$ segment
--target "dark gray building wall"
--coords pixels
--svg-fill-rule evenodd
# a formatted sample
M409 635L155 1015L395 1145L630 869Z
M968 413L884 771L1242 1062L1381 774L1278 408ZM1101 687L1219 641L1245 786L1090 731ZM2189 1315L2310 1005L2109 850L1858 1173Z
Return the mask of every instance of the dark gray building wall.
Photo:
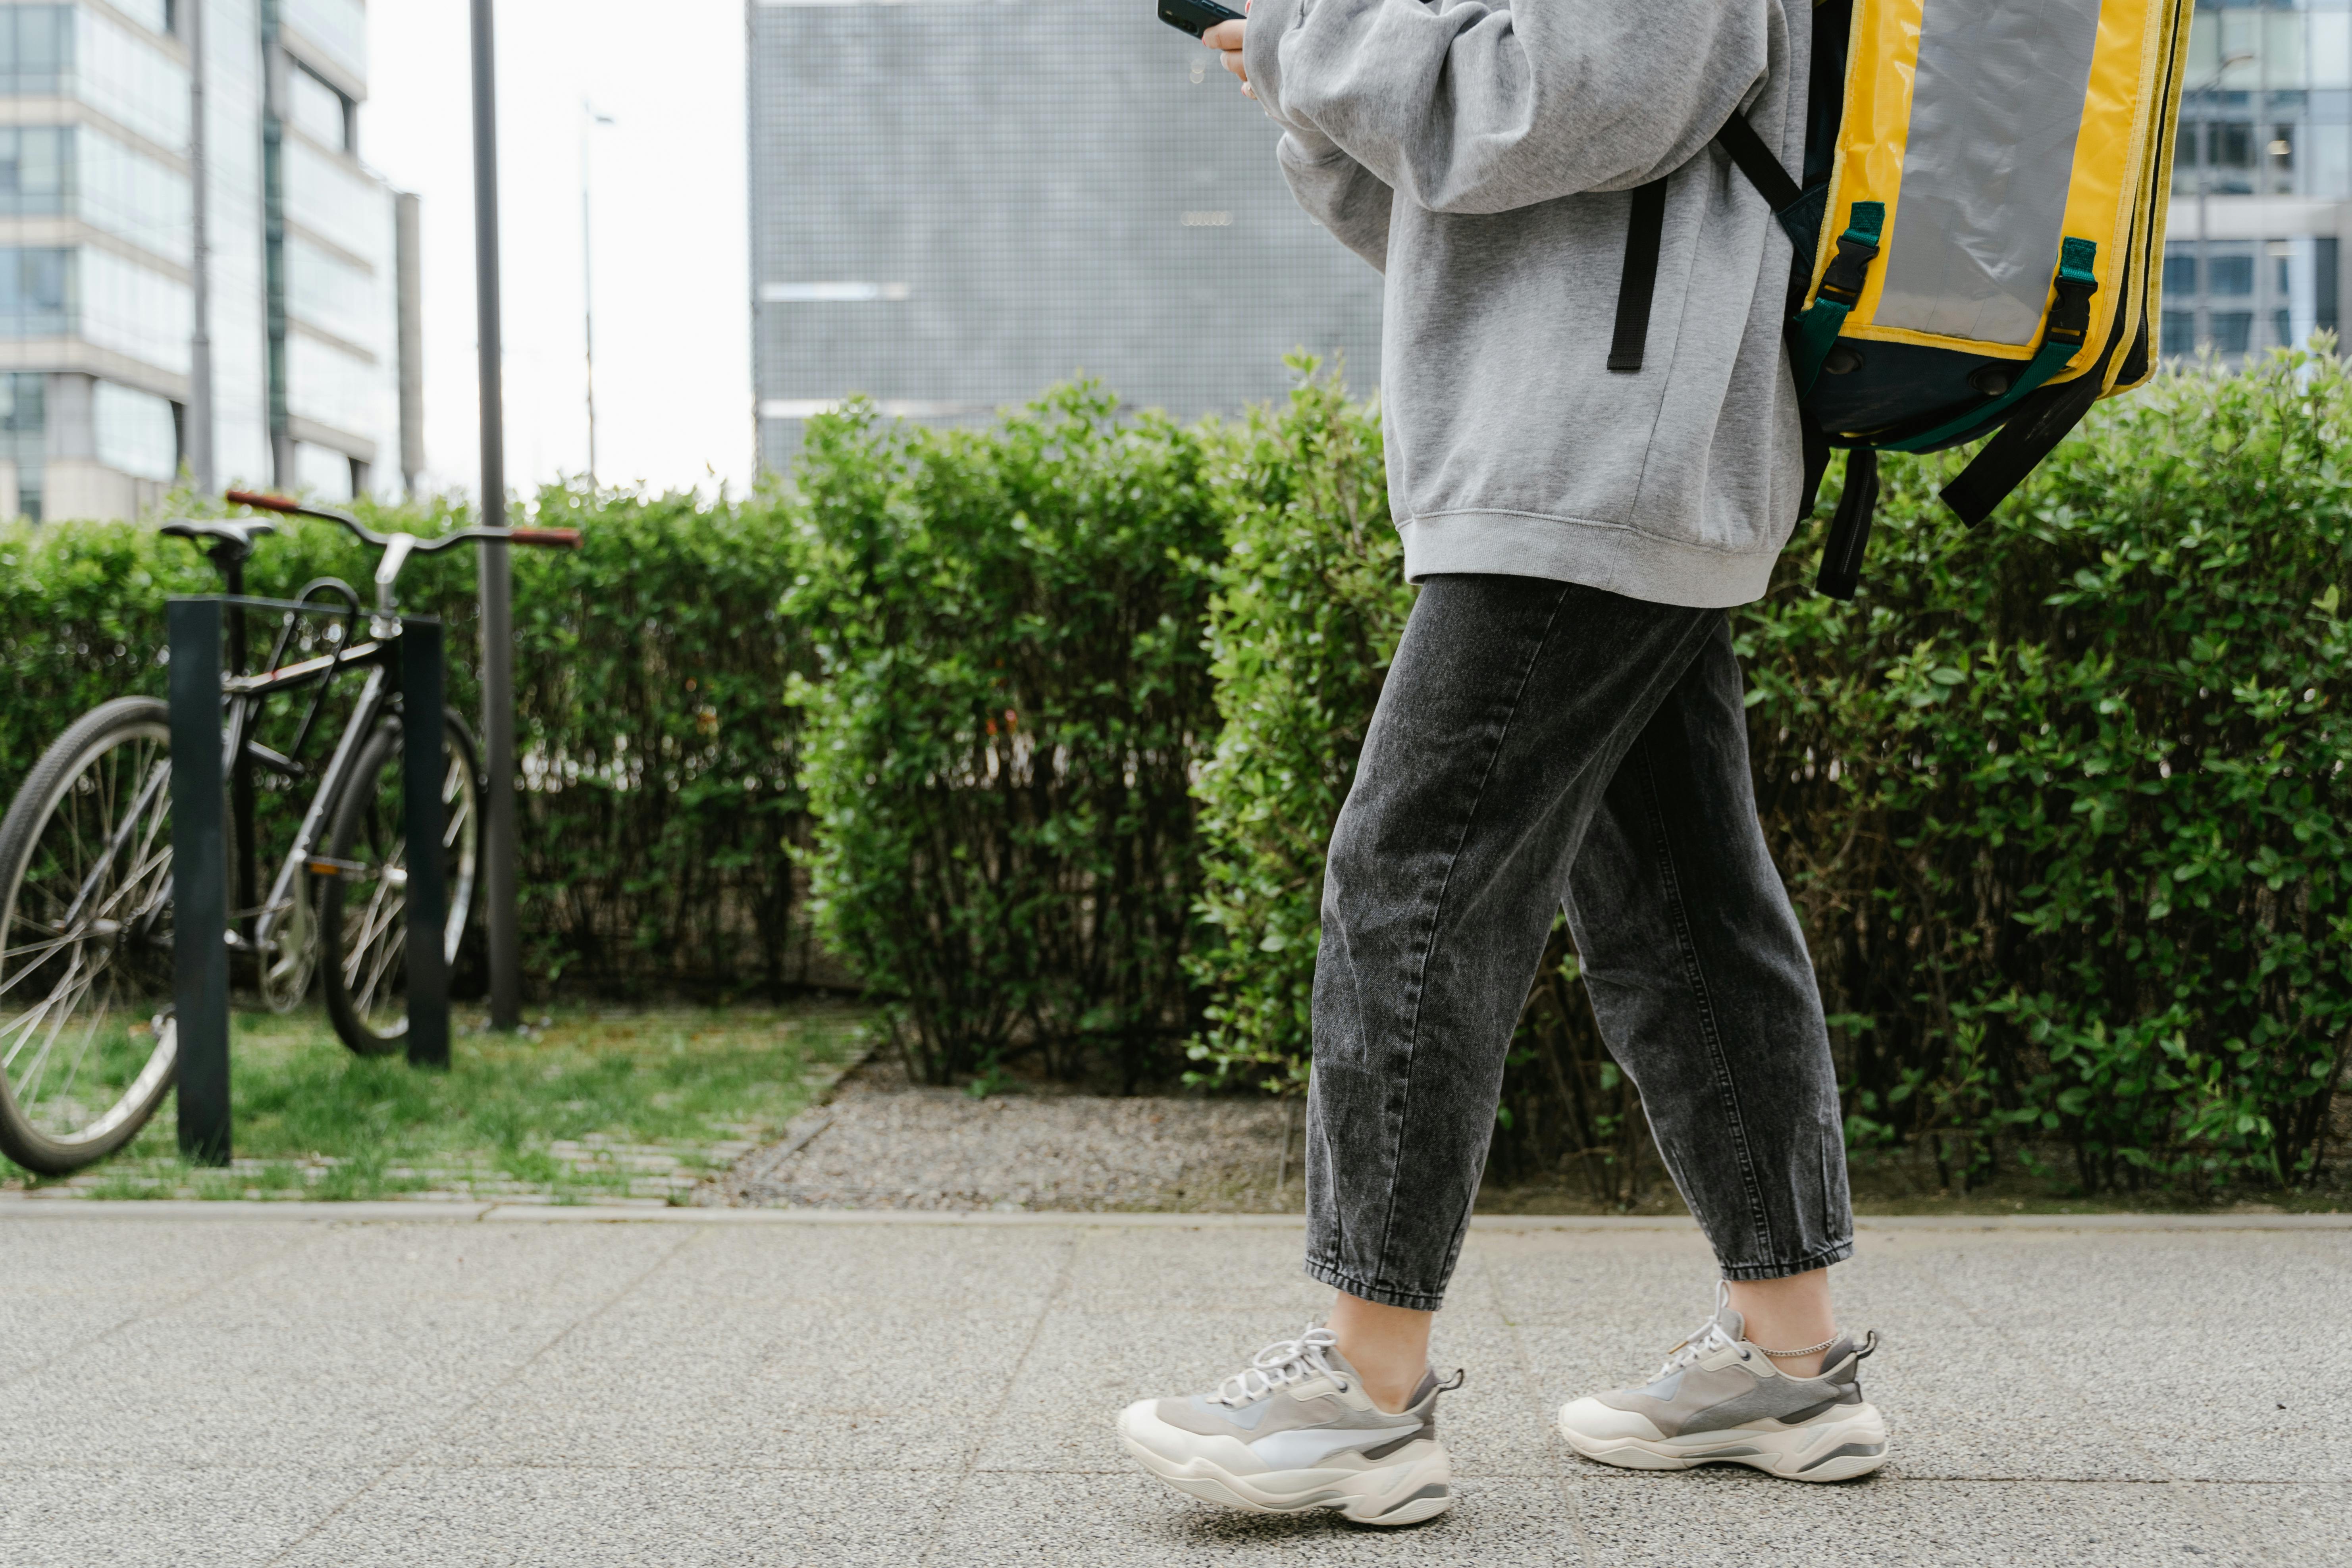
M796 449L805 410L857 393L923 419L976 418L1080 373L1098 378L1129 403L1189 417L1281 395L1291 381L1282 357L1295 347L1344 358L1350 386L1370 393L1378 378L1380 277L1296 209L1274 160L1277 132L1198 43L1156 21L1150 0L918 0L905 4L791 4L750 0L750 153L755 381L762 462L781 468Z

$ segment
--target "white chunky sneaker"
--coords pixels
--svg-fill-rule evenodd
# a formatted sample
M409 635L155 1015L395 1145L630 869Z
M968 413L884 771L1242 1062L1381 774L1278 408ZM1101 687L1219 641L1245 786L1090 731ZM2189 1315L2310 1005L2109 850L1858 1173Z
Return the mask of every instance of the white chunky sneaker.
M1309 1326L1298 1339L1271 1344L1211 1394L1139 1401L1121 1413L1118 1428L1127 1448L1145 1468L1196 1498L1252 1511L1286 1513L1337 1507L1351 1521L1387 1527L1430 1519L1453 1506L1449 1455L1436 1438L1435 1414L1438 1394L1461 1385L1460 1373L1444 1384L1426 1373L1406 1408L1394 1414L1377 1409L1327 1329Z
M1578 1399L1562 1408L1559 1425L1570 1446L1585 1458L1622 1468L1674 1471L1718 1461L1748 1465L1780 1478L1811 1482L1839 1481L1871 1473L1885 1463L1890 1442L1883 1416L1861 1394L1858 1363L1876 1350L1876 1334L1871 1332L1859 1349L1843 1333L1827 1348L1820 1374L1808 1378L1785 1374L1761 1349L1745 1342L1743 1321L1718 1293L1718 1311L1669 1355L1648 1385Z

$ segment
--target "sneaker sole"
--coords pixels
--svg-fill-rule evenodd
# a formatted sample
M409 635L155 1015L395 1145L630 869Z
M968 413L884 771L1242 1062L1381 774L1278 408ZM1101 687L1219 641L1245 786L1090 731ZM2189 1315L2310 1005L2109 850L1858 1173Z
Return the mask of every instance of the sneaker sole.
M1119 1434L1122 1444L1142 1467L1179 1489L1200 1500L1252 1512L1293 1514L1336 1507L1351 1522L1384 1527L1415 1524L1444 1512L1454 1506L1449 1458L1443 1447L1435 1442L1413 1442L1389 1461L1357 1468L1324 1468L1239 1474L1204 1457L1173 1460L1129 1435L1122 1416Z
M1716 1463L1744 1464L1781 1479L1814 1483L1847 1480L1874 1472L1886 1462L1890 1444L1883 1417L1874 1405L1864 1404L1833 1419L1822 1419L1795 1426L1748 1426L1656 1440L1631 1437L1598 1439L1583 1436L1562 1420L1559 1430L1570 1446L1583 1458L1621 1468L1648 1470L1682 1470Z

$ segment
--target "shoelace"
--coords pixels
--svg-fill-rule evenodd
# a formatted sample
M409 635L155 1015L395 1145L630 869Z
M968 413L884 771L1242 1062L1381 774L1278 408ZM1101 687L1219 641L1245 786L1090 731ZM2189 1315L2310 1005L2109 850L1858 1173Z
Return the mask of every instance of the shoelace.
M1737 1349L1738 1342L1721 1326L1721 1314L1727 1302L1727 1289L1718 1281L1717 1296L1717 1312L1670 1352L1654 1377L1662 1378L1695 1363L1707 1354L1721 1349Z
M1232 1406L1241 1406L1261 1399L1277 1389L1320 1373L1333 1377L1343 1393L1348 1385L1344 1375L1330 1364L1324 1353L1337 1346L1337 1336L1331 1331L1309 1324L1296 1340L1276 1342L1255 1352L1250 1367L1221 1382L1213 1399Z

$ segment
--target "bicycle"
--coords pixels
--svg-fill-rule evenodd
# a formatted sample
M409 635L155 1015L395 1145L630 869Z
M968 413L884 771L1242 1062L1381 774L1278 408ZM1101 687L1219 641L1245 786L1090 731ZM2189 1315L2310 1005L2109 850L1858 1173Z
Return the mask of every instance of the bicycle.
M429 539L373 531L349 514L271 495L231 489L232 505L337 522L380 552L364 640L358 638L361 595L340 578L316 578L289 601L247 601L279 609L279 630L260 672L247 674L244 615L226 616L221 765L228 790L229 947L275 1011L298 1005L317 975L336 1035L356 1054L373 1056L398 1048L408 1028L404 984L406 923L397 578L409 560L480 540L576 548L577 530L471 528ZM155 698L123 697L98 705L68 728L34 765L0 823L0 1153L41 1174L66 1174L121 1149L150 1119L174 1079L169 710ZM479 850L482 782L474 742L460 716L446 710L443 798L446 955L454 963L469 916ZM278 530L268 518L172 521L161 531L198 544L236 601L256 541ZM253 783L257 770L310 796L264 898L258 888ZM304 760L331 692L362 669L366 676L322 763ZM311 697L283 751L257 738L269 700L307 687ZM327 652L282 662L310 617L326 617L310 637Z

